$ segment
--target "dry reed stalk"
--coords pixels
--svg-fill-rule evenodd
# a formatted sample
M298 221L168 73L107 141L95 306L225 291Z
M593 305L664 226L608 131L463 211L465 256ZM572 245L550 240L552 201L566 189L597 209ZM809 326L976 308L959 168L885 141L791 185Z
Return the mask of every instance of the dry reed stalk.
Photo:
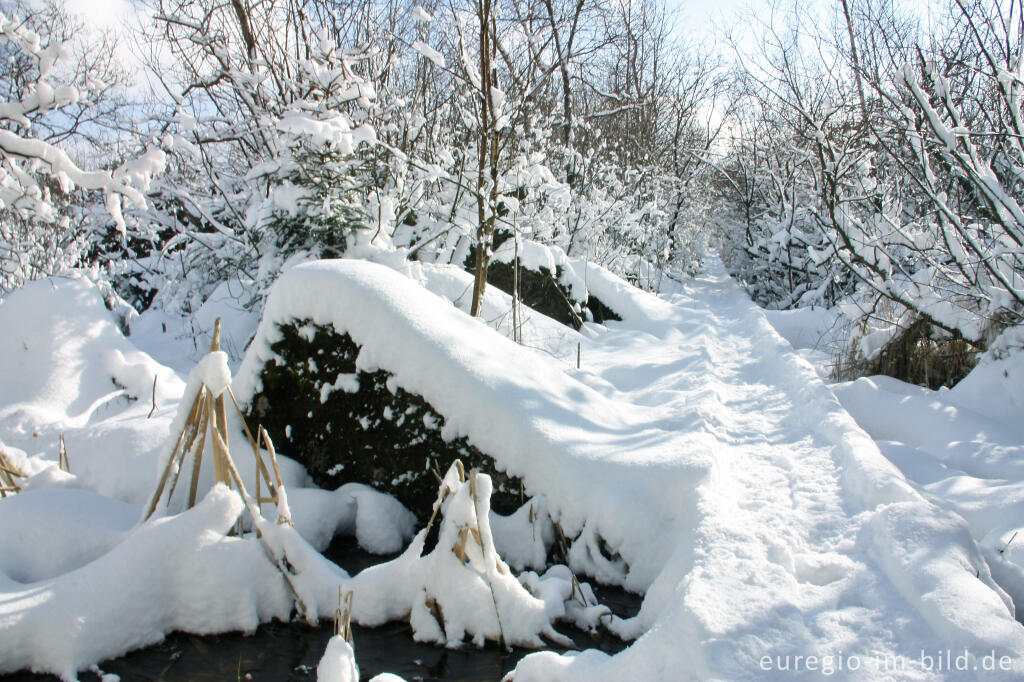
M6 497L8 493L14 494L20 492L20 488L14 480L16 478L27 478L27 475L22 472L12 464L2 449L0 449L0 497Z
M275 476L277 486L279 487L283 486L283 484L276 456L276 451L271 440L268 432L261 425L258 430L262 433L264 444L270 458Z
M273 500L278 507L278 513L277 524L295 525L290 517L290 510L286 508L282 509L278 491L284 488L276 456L276 452L268 432L260 425L258 433L262 435L262 440L268 453L275 476L276 486L273 490ZM259 463L263 464L261 458Z
M353 604L353 597L354 593L351 591L346 592L340 584L338 587L338 606L335 613L334 629L335 635L341 635L350 645L353 644L353 637L351 625L351 615Z
M432 597L426 594L424 604L442 631L445 629L445 621L442 608L438 602Z
M161 498L179 452L189 438L190 426L196 421L195 433L198 433L198 415L201 410L205 389L201 389L197 394L190 409L186 423L178 437L159 480L157 488L147 508L145 519L150 518L155 511L158 503ZM196 438L193 432L191 439Z
M429 534L436 517L445 499L451 491L446 487L442 487L439 491L439 496L434 506L426 528L426 533ZM464 467L460 459L456 459L453 464L459 472L460 482L465 482ZM443 478L437 475L439 484L443 484Z
M152 404L151 409L147 416L147 420L151 418L155 412L157 408L155 394L157 383L158 375L155 373L154 377L152 389Z
M455 546L453 548L453 552L463 565L468 562L465 548L468 540L469 532L469 527L467 526L460 529Z
M207 408L210 414L210 422L213 426L213 433L218 433L222 436L224 443L223 453L228 453L228 439L224 398L223 393L207 403ZM215 479L217 483L226 483L230 488L230 476L227 470L227 466L214 437L213 444ZM217 317L209 351L211 353L220 351L221 319Z
M215 479L216 483L224 483L230 487L231 480L225 457L228 447L221 430L217 412L217 408L214 401L206 400L207 421L212 427L210 429L212 444L213 444L212 451ZM224 443L223 448L219 447L217 436L220 436L220 442Z
M292 575L283 561L277 557L258 527L258 521L262 519L258 504L253 498L249 496L232 459L227 455L224 459L224 464L234 482L246 508L253 520L255 533L267 556L283 576L292 594L301 617L308 623L312 624L315 620L316 613L311 618L308 608L302 600L292 579ZM212 432L213 442L215 452L227 453L227 444L215 428Z
M208 428L208 413L204 410L200 410L202 413L202 420L199 426L199 431L202 435L198 442L195 453L193 457L193 465L187 504L187 508L191 508L195 506L197 494L199 478L204 453L206 438L206 432Z
M70 473L70 467L66 445L63 433L61 433L59 437L58 453L59 463L59 468L65 472Z
M186 455L193 449L198 439L198 449L201 451L206 436L207 420L204 405L209 401L208 393L204 387L200 389L198 399L200 408L193 414L189 414L192 418L187 422L182 432L186 435L177 455L177 464L171 467L171 482L168 494L168 501L172 498L178 482L180 474L184 467Z
M269 435L260 424L255 439L248 426L239 404L232 390L229 386L226 391L230 397L246 437L253 451L257 466L256 483L256 499L261 502L278 502L276 489L282 485L280 474L277 467L276 454ZM269 471L260 454L260 444L261 439L266 447L274 469L276 484L271 480ZM267 487L270 495L264 498L261 494L261 476Z
M582 586L575 573L571 573L571 590L570 599L577 598L577 602L584 607L588 605ZM578 599L576 596L578 593Z

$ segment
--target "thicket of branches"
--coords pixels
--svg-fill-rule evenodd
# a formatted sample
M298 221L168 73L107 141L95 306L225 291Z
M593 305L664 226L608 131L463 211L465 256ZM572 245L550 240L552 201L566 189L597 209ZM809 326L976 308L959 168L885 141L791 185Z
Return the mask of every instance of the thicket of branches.
M931 17L922 16L922 8L886 0L841 0L828 20L777 7L756 24L758 53L742 55L740 75L744 89L727 165L743 236L732 241L731 265L751 283L754 296L764 304L780 307L807 304L831 305L852 295L867 323L895 323L895 334L914 328L922 343L955 342L982 349L1003 327L1020 322L1024 292L1022 185L1024 169L1021 104L1022 81L1021 39L1024 32L1021 2L959 0L931 7ZM921 26L930 17L930 31Z
M653 2L606 2L535 0L498 5L489 0L433 5L370 1L339 3L326 0L211 3L205 0L155 0L150 60L169 106L159 126L174 139L171 167L154 186L154 205L135 215L135 236L125 278L140 292L156 292L164 306L189 308L223 279L241 276L263 288L290 261L384 246L402 249L409 257L462 264L477 273L474 312L494 248L513 231L603 263L632 278L695 264L714 195L705 189L714 173L697 159L709 149L719 131L710 125L721 79L711 60L673 42L665 8ZM175 269L175 284L166 285L167 267Z
M894 330L916 328L925 342L955 341L977 349L1021 317L1024 159L1022 0L952 0L923 9L891 0L841 0L812 12L781 4L754 4L730 40L688 46L661 0L425 0L420 4L395 0L150 0L151 18L120 39L133 42L157 91L127 96L109 45L89 37L60 4L3 3L0 136L0 288L75 266L97 265L134 303L186 314L223 282L240 281L255 305L278 271L298 259L389 250L407 258L454 263L476 273L475 312L493 250L514 233L600 263L645 286L696 268L712 246L762 305L780 308L854 301L867 330L882 321Z

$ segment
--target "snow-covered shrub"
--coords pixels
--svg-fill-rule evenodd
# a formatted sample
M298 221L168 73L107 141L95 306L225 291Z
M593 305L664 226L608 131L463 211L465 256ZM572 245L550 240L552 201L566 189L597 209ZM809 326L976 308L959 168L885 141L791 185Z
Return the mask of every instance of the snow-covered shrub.
M840 351L834 362L832 374L835 379L846 382L863 376L884 375L900 379L906 382L935 389L956 384L968 374L976 364L978 351L961 338L956 338L936 328L926 320L909 314L910 323L891 318L859 316L851 326L851 333L844 348ZM886 306L892 312L895 306Z
M366 111L373 107L374 85L359 73L367 54L338 45L325 28L310 28L294 9L275 2L242 10L186 0L162 4L158 24L167 53L158 68L171 74L165 83L173 102L161 118L175 147L169 177L153 187L153 209L129 215L141 245L120 280L148 290L170 314L188 314L225 280L247 281L249 289L240 303L258 308L266 289L288 263L344 252L355 239L354 233L373 226L366 214L366 199L371 186L365 147L376 139L373 126L366 123ZM268 40L257 42L252 31Z

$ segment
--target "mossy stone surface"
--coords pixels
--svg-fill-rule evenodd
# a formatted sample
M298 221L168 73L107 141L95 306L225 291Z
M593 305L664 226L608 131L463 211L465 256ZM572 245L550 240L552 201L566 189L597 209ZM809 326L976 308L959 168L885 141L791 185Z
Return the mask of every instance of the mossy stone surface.
M593 296L589 296L586 303L586 307L590 312L591 321L600 324L610 321L621 321L621 317L599 299Z
M560 272L552 273L546 267L535 271L520 266L518 276L520 299L523 304L563 324L577 329L582 325L581 308L579 302L573 300L567 290L558 280ZM511 295L514 281L513 264L501 262L492 262L489 266L487 279L488 283Z
M585 301L574 299L568 288L561 284L562 268L558 265L554 273L544 267L534 270L519 266L518 287L521 302L530 308L574 329L579 329L585 320L601 323L608 321L620 321L621 317L597 298L589 295ZM514 289L515 277L513 264L491 260L488 267L487 283L511 295ZM492 250L497 251L503 243L512 237L511 233L499 230L493 236ZM474 255L471 251L462 266L472 274L475 267Z
M306 319L278 326L283 337L270 347L277 356L262 368L262 388L249 403L247 419L266 428L279 450L303 464L320 487L332 489L346 482L361 482L393 495L422 519L428 517L436 495L438 482L434 472L444 473L456 458L463 460L466 470L476 467L492 476L497 490L518 494L519 485L496 471L493 460L461 437L446 442L440 435L446 419L425 400L395 385L392 374L384 370L369 372L357 370L356 361L360 348L348 334L338 334L333 327L314 324Z

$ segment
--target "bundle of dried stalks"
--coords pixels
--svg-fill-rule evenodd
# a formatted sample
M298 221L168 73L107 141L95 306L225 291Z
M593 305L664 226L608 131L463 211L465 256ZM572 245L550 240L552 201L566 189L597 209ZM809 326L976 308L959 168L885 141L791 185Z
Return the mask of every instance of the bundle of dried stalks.
M209 439L215 480L242 491L241 480L231 473L235 468L229 451L225 393L230 397L253 453L256 463L256 504L271 502L279 505L279 490L282 484L274 447L269 436L261 425L255 439L246 423L234 394L228 386L224 393L215 396L204 384L198 392L190 408L187 419L168 460L146 512L146 520L152 516L169 483L168 504L172 498L187 457L191 453L193 458L187 508L195 506L200 473L207 441ZM220 351L220 319L216 323L210 352ZM265 447L273 469L273 477L263 459L260 440ZM283 512L278 519L280 523L291 523ZM260 493L264 484L268 492L267 497Z
M195 506L199 477L206 441L210 439L215 480L237 490L253 522L253 528L268 558L280 572L292 594L300 617L311 623L315 623L317 614L311 613L299 595L287 557L273 549L259 528L263 520L260 503L273 502L278 508L278 524L291 524L286 504L282 504L284 490L274 448L269 436L261 425L255 439L246 423L236 399L229 386L217 396L204 384L197 393L191 406L184 426L177 439L146 512L145 519L149 519L155 511L169 482L168 505L173 496L181 470L189 453L193 453L193 464L187 506ZM256 499L249 495L229 451L225 393L231 398L256 460ZM210 352L220 351L220 318L216 322ZM261 457L260 440L266 448L274 474L272 479L268 468ZM261 480L268 490L268 496L260 496ZM241 518L235 532L242 534Z
M20 488L14 479L17 478L27 478L26 474L20 471L10 460L2 448L0 448L0 497L5 497L9 494L20 492Z

